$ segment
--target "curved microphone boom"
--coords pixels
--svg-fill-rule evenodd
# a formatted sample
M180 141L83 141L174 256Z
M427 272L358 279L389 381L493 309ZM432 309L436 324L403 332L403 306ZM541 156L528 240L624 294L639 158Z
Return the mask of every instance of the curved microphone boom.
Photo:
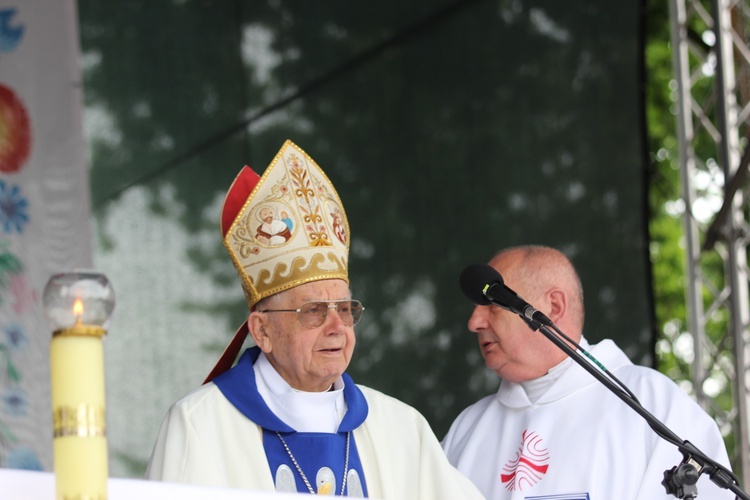
M552 321L520 297L511 289L506 286L500 274L491 266L484 264L471 264L462 271L459 280L460 287L466 298L479 305L487 305L491 303L517 314L528 320L535 321L543 325L552 326Z

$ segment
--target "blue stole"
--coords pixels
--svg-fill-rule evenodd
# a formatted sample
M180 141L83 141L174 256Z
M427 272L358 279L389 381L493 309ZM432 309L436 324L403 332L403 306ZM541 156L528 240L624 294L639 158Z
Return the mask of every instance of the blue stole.
M277 490L287 491L283 489L293 476L297 492L310 493L278 435L283 438L314 491L331 488L334 495L340 495L345 465L347 433L351 432L364 422L368 413L368 406L364 396L348 374L344 373L344 396L347 406L347 411L336 433L298 432L278 418L268 407L258 391L253 366L261 351L257 346L246 350L233 368L215 378L214 382L229 402L251 421L263 428L263 445L270 469L275 476L274 480ZM367 496L365 478L353 434L350 435L347 485L358 476L364 496Z

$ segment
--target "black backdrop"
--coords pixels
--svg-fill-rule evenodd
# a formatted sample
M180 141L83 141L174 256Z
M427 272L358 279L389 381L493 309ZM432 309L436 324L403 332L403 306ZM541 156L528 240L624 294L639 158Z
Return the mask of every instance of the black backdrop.
M588 339L615 338L637 362L652 364L654 339L646 230L641 3L622 0L517 1L501 0L352 2L344 0L308 1L130 0L123 2L79 1L87 115L105 114L114 134L90 133L91 184L101 252L117 255L117 240L104 229L117 203L132 189L145 189L152 216L171 219L189 236L212 231L216 238L188 237L185 245L167 250L188 259L196 271L232 293L181 304L177 311L159 310L165 316L200 310L215 317L220 341L207 341L202 356L211 361L247 313L240 287L219 237L217 202L244 163L261 172L287 138L309 153L333 180L348 214L352 236L350 273L353 292L367 306L350 372L358 382L378 388L413 405L423 412L440 438L460 409L497 388L497 378L485 369L466 321L472 307L456 285L461 270L471 262L485 262L500 247L527 243L550 244L567 252L579 269L586 293ZM181 335L201 336L206 332L184 330Z

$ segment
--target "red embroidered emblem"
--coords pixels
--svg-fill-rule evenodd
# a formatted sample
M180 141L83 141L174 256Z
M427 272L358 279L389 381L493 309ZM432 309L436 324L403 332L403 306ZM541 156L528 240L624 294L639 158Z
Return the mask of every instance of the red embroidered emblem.
M508 462L503 468L503 472L500 476L502 483L505 483L505 488L509 491L522 491L525 486L532 487L540 481L547 472L550 457L547 449L543 447L541 438L535 433L525 430L522 434L522 442L516 454L516 458Z

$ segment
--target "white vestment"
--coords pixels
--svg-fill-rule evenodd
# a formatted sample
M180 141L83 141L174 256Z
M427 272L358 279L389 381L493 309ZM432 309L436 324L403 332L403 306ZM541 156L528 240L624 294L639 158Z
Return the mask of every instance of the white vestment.
M464 410L453 423L442 444L450 461L476 484L486 497L496 500L514 500L556 498L602 500L658 500L675 499L661 484L665 472L680 464L683 458L675 446L661 438L647 425L646 420L576 363L569 359L563 373L532 404L521 384L502 381L497 393L482 399ZM653 369L634 365L612 341L606 340L587 350L636 395L642 406L683 440L688 440L710 458L729 468L729 462L723 440L714 421L670 379ZM698 499L714 500L735 499L734 494L717 486L704 474L698 482Z
M193 391L172 406L164 420L151 459L147 475L151 479L167 481L268 491L275 491L274 478L263 447L262 430L231 402L215 383L211 382ZM479 499L483 498L470 481L450 465L426 420L417 410L378 391L357 385L367 403L367 417L352 433L362 466L369 496L374 498L414 500L457 499Z

